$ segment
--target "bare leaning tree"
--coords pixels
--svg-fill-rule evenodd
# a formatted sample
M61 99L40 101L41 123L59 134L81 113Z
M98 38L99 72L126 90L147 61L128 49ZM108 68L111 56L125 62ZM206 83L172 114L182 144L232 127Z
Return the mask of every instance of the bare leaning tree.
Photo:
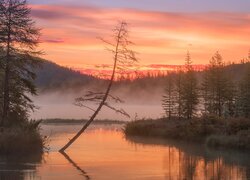
M122 21L114 28L113 33L112 40L111 42L101 39L107 46L107 50L113 54L113 68L111 77L109 83L105 92L89 92L85 95L76 99L76 105L87 108L93 111L93 115L90 118L82 128L64 147L59 150L62 154L69 146L73 144L76 140L88 127L94 120L98 114L104 106L110 108L116 112L129 117L129 115L122 109L118 109L112 106L108 102L108 100L112 100L119 103L123 101L118 97L111 95L110 92L117 73L122 72L126 72L127 69L132 67L137 61L134 51L129 48L133 43L128 40L128 31L126 22ZM85 105L86 102L95 102L99 104L96 110L93 109Z

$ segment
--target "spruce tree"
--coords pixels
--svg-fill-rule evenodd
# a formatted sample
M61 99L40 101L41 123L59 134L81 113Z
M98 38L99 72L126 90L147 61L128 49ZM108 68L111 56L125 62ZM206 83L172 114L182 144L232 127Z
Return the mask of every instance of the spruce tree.
M34 21L30 18L30 9L27 5L26 0L0 0L0 46L3 51L1 71L3 72L3 79L2 90L3 98L1 107L3 108L1 113L2 117L1 121L1 125L5 125L7 122L7 120L26 119L28 115L28 110L35 108L28 94L36 95L36 90L34 85L32 81L34 80L35 76L33 69L39 64L39 60L35 57L41 53L35 51L39 41L39 29L35 27Z
M235 88L233 83L228 76L225 71L223 59L219 52L216 52L215 54L210 61L210 63L207 69L204 73L202 85L203 95L203 97L207 113L216 115L220 117L228 113L225 111L229 111L227 112L232 115L233 113L233 109L235 99L234 98L235 93L234 92Z
M176 76L175 83L175 89L176 87L175 93L176 91L175 100L176 104L175 108L177 113L178 118L181 119L183 116L183 101L182 97L183 93L183 88L184 76L184 72L180 69L179 69Z
M175 86L173 76L173 74L168 74L166 77L166 83L165 92L163 96L162 105L162 106L165 111L167 116L168 116L168 117L170 121L171 117L175 114L175 99L176 95L175 90Z
M239 103L238 103L240 107L240 115L244 117L249 118L250 116L250 63L247 63L247 68L243 78L240 83L239 92Z
M236 94L237 92L235 84L232 79L233 79L229 74L226 79L224 80L226 80L226 84L227 88L225 96L225 103L223 109L223 116L226 117L232 117L236 116L236 98L237 94Z
M191 58L189 53L188 51L186 58L186 72L184 77L182 97L183 105L183 112L185 116L187 119L191 119L195 114L197 110L197 106L199 102L198 95L198 85L194 70L193 70Z
M203 107L203 114L207 115L208 113L209 115L209 109L211 102L210 104L209 93L210 88L209 85L210 87L209 80L209 76L208 69L205 69L202 76L203 80L201 84L201 93L202 99L201 99Z

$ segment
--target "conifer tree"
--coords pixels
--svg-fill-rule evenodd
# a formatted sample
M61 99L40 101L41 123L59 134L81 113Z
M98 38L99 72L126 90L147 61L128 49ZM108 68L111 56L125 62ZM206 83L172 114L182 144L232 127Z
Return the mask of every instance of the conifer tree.
M0 0L0 46L2 50L1 61L2 61L1 68L3 79L2 89L1 93L3 94L1 108L2 108L1 115L1 125L5 125L7 120L20 118L25 119L28 115L28 110L34 108L32 101L28 95L29 94L36 94L36 89L32 81L35 79L35 74L32 69L37 66L39 61L38 58L33 58L41 53L35 51L39 41L39 29L35 27L35 23L30 16L30 10L27 5L26 0Z
M237 93L235 84L232 79L233 79L232 77L228 76L226 79L226 83L227 89L225 93L226 93L225 96L225 103L223 109L223 116L226 117L234 117L236 114L236 98L237 94L235 93Z
M243 117L249 118L250 116L250 63L248 63L247 66L247 68L243 78L240 83L239 92L239 101L238 105L240 106L240 115L245 116Z
M166 76L166 80L165 95L164 93L162 103L163 109L165 110L167 117L168 115L169 121L171 118L175 113L175 96L176 98L175 93L176 95L175 90L174 82L173 75L174 74L169 74Z
M209 104L210 106L209 92L210 88L209 87L209 76L208 69L205 69L202 76L203 80L201 84L201 91L202 99L201 99L204 110L203 108L203 114L209 114Z
M182 97L183 93L183 88L184 76L184 72L180 69L179 69L176 76L175 83L175 89L176 87L175 93L176 91L175 100L176 104L175 108L177 113L178 118L181 119L183 116L183 101Z
M202 83L203 97L207 113L216 115L220 117L222 117L226 112L224 111L228 111L228 113L232 115L233 110L234 96L235 95L234 91L234 87L233 83L230 79L225 72L224 67L224 63L222 57L219 53L217 51L210 61L210 63L207 69L204 73L203 81Z
M188 51L186 58L186 72L184 77L182 97L183 105L183 112L185 116L187 119L191 119L195 114L197 109L197 106L199 102L198 95L198 85L194 70L193 70L191 58L189 53Z

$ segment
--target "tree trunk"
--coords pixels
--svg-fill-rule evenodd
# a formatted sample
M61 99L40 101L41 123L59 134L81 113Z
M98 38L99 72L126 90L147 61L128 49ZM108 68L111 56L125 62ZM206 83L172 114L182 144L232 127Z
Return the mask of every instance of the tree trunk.
M3 126L7 123L6 122L8 116L9 110L9 89L10 69L9 65L10 57L10 43L11 39L10 34L11 29L10 25L10 21L9 20L8 31L8 40L7 44L6 61L5 73L4 86L4 95L3 99L4 97L3 104L3 112L1 126ZM10 17L10 14L9 15Z
M5 73L4 88L4 94L3 109L3 115L2 119L1 126L5 126L8 115L9 109L9 69L8 65L9 66L7 62Z
M76 135L62 148L58 151L62 153L63 152L71 145L75 142L78 137L83 133L94 120L95 118L98 114L105 103L107 99L113 83L116 71L117 61L118 57L118 53L120 41L121 36L122 24L121 27L117 36L117 40L115 52L114 62L112 74L108 87L104 96L103 99L99 105L97 109L88 121Z

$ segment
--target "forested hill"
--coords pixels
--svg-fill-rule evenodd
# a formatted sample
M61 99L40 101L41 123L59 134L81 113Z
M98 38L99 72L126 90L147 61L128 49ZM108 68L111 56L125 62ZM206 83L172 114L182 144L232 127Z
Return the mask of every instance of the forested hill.
M37 77L35 81L35 83L40 90L48 90L66 88L88 85L88 84L93 82L97 80L97 79L91 76L87 75L81 73L65 67L59 65L49 61L45 60L43 60L42 66L36 70Z
M89 85L98 85L100 89L105 81L70 69L65 67L60 66L52 62L44 60L44 62L41 68L37 70L37 75L36 84L40 90L52 90L77 89ZM127 80L120 82L116 82L114 85L114 89L119 88L126 87L126 89L131 89L131 91L141 90L146 91L153 91L159 88L164 88L165 83L165 79L162 75L158 77L146 77L137 79L132 81ZM233 64L225 67L225 71L228 75L232 77L235 82L240 81L246 69L247 64ZM201 81L203 72L197 72L197 77L199 81Z
M133 86L134 89L138 88L149 89L155 89L155 88L164 86L166 82L166 80L165 76L146 76L148 77L144 77L131 81L127 81L117 82L116 85L123 86L126 84L126 87L129 83L129 86ZM248 65L250 65L250 63L245 63L243 64L234 64L228 65L224 67L224 73L228 76L236 83L242 80L243 77L247 69ZM202 81L204 72L202 71L197 71L196 73L196 77L199 84Z

